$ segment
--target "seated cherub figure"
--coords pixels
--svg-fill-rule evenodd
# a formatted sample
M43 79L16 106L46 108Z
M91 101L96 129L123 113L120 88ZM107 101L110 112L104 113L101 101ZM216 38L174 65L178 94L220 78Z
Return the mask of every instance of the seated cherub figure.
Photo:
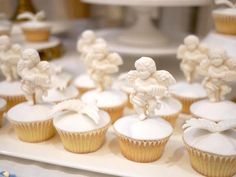
M184 44L180 45L177 52L177 58L182 60L180 66L180 67L183 72L186 79L188 83L192 83L194 79L195 77L196 79L198 67L202 59L203 59L207 58L207 54L208 52L207 48L200 44L199 40L196 36L192 35L188 35L184 40Z
M140 116L141 121L147 117L147 116L151 116L155 115L155 110L160 108L160 105L158 101L160 99L167 95L169 86L175 83L175 79L173 77L168 71L162 70L156 71L156 65L152 58L146 57L142 57L135 62L135 66L136 70L129 71L127 79L133 86L133 91L130 96L130 100L134 107L134 108Z
M224 100L226 95L231 92L231 89L227 84L228 81L232 81L236 80L236 61L232 59L229 59L228 55L224 49L211 49L209 52L209 59L202 60L200 67L201 74L205 76L205 78L203 81L203 85L207 92L210 100L214 102Z

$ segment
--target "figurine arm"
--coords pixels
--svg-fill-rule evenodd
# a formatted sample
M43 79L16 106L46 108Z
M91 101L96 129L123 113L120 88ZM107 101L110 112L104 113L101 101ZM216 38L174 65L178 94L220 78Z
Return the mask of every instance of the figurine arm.
M226 76L226 72L224 71L219 72L215 72L213 67L209 67L208 73L210 77L212 77L222 79Z
M108 55L108 60L110 60L110 62L116 65L122 65L123 63L123 61L121 57L118 53L112 53Z
M186 50L186 49L185 45L180 45L177 51L177 59L183 59L184 54Z

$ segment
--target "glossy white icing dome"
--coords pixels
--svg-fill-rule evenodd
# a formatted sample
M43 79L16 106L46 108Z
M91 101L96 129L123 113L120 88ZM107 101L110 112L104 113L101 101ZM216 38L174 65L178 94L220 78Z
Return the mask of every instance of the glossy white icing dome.
M205 91L201 84L197 83L194 83L190 84L186 82L178 82L178 83L170 87L170 93L172 93L174 95L187 98L205 98L207 96Z
M110 119L109 114L103 111L99 111L100 118L98 123L97 124L90 118L86 115L81 114L69 111L64 111L66 112L59 113L55 116L54 121L54 126L59 129L64 131L75 132L84 132L98 129L103 127L109 124L110 123Z
M225 15L236 16L236 8L223 8L214 10L213 11L212 13L214 14Z
M212 102L208 100L202 100L192 104L190 108L191 113L198 117L215 121L218 121L230 119L236 119L236 105L234 102L228 101Z
M19 81L7 82L9 81L4 81L0 82L0 95L5 96L20 96L24 95L23 91L21 89L21 82Z
M156 115L160 116L165 115L163 116L168 115L175 114L181 112L182 108L182 105L178 100L171 97L166 97L161 100L160 101L161 105L160 109L159 109L155 111Z
M79 76L74 80L74 85L78 87L86 88L90 89L94 89L96 87L94 82L88 74L83 74Z
M63 90L53 89L48 90L48 92L47 96L44 96L43 99L45 102L54 103L60 102L63 101L70 99L77 98L79 94L78 89L73 86L72 85L68 87Z
M116 131L121 134L128 137L139 140L159 140L165 138L166 138L172 134L173 130L172 126L166 121L161 118L158 117L154 118L148 118L144 120L139 120L138 115L130 115L132 116L127 116L120 119L115 122L113 126L114 126L115 131Z
M236 155L236 131L234 130L228 130L223 132L219 132L213 133L206 130L203 130L195 128L188 128L184 133L183 137L185 142L190 146L203 151L220 155L225 155L229 156L232 155Z
M106 107L110 107L119 106L125 104L127 104L126 103L128 99L126 94L120 91L116 90L108 90L100 92L97 90L91 90L93 91L89 91L82 95L81 100L87 103L90 103L95 104L99 107L101 108Z
M21 25L23 27L21 28L30 29L50 29L51 27L51 26L48 22L38 21L28 21L30 22L26 22Z
M10 109L7 113L7 117L11 122L11 120L21 122L28 122L41 121L51 119L50 114L51 108L52 110L52 105L50 104L41 104L31 105L27 103L29 102L25 102L18 104Z

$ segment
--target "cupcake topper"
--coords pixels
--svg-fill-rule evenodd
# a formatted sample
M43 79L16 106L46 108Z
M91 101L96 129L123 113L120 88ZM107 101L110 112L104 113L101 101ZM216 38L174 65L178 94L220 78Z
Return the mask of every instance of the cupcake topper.
M20 45L16 44L11 44L11 41L9 37L5 35L1 36L0 37L0 68L7 81L13 81L18 79L17 68L17 64L19 60L21 57L22 51Z
M193 35L188 35L184 40L184 44L180 45L177 52L177 58L182 60L180 66L180 67L183 72L186 79L188 83L192 83L195 78L198 74L198 67L202 59L207 58L207 48L200 44L198 37Z
M112 83L110 75L119 71L119 65L123 65L123 61L119 54L115 53L109 53L108 50L107 45L106 45L102 43L98 43L92 47L90 52L86 55L85 59L86 61L90 61L91 63L88 69L88 72L96 84L99 90L104 90L110 87L111 83Z
M217 122L204 119L200 119L192 118L192 119L185 121L187 122L183 125L183 129L187 130L187 129L191 128L195 128L199 129L206 130L213 133L216 132L221 132L236 128L236 119L222 120L224 121Z
M225 99L225 95L226 95L231 92L231 88L227 83L227 82L236 80L236 60L230 59L229 58L225 50L223 49L211 49L209 52L209 58L201 61L199 69L200 69L200 73L205 76L205 78L202 83L208 95L210 101L215 102L217 102Z
M168 87L176 82L174 78L168 71L162 70L157 71L156 69L156 65L153 59L148 57L142 57L135 62L135 66L136 70L132 70L128 72L128 74L127 79L128 79L130 83L132 83L134 89L131 93L130 98L130 100L134 107L134 108L142 121L143 120L150 116L156 115L155 114L155 110L160 108L160 104L157 100L168 95Z
M235 4L228 0L215 0L215 3L218 5L225 5L231 8L236 8L236 2Z
M26 19L32 21L32 22L36 22L44 20L46 16L44 11L39 11L41 12L36 12L38 13L34 14L31 12L25 12L19 15L18 15L17 19L22 20L22 19Z
M24 91L27 101L31 104L41 103L42 101L42 97L43 95L47 95L47 91L51 86L51 75L55 72L51 66L47 61L40 61L40 58L38 52L34 49L25 49L22 54L22 57L19 61L17 67L18 74L21 76L22 80L22 90Z
M83 102L77 99L73 99L75 100L70 100L62 102L54 106L52 111L51 114L52 115L53 115L59 112L64 111L70 111L85 115L87 116L97 124L98 124L100 119L99 110L95 105L91 105Z

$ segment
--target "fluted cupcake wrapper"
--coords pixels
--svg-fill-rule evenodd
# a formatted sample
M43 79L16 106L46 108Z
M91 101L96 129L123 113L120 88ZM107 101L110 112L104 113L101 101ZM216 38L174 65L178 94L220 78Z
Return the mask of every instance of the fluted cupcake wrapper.
M7 110L8 110L14 106L22 102L26 101L25 97L23 96L25 95L17 96L10 96L0 95L0 97L6 100L7 102Z
M155 161L159 159L162 155L164 151L165 146L168 141L170 137L170 136L166 138L159 140L137 140L124 136L117 132L116 131L116 135L117 135L120 148L121 152L123 155L123 156L132 161L143 163L146 163Z
M214 22L215 22L216 31L220 33L231 35L235 35L236 33L236 16L232 15L226 15L213 13Z
M89 91L95 88L88 88L76 86L76 87L78 90L80 94L80 96Z
M32 42L39 42L48 41L50 36L50 29L27 29L23 28L23 30L26 40Z
M78 133L76 132L70 132L64 131L58 128L57 127L57 131L60 137L65 149L71 152L76 153L88 153L93 152L97 150L104 144L107 130L109 128L110 122L109 124L102 128L96 130L85 132Z
M11 120L10 121L13 126L16 133L20 140L27 142L35 143L37 142L41 142L49 139L55 134L55 130L53 126L53 120L51 119L43 121L27 122L19 122Z
M180 113L179 112L177 113L163 116L160 116L171 124L174 129L176 122L176 121Z
M0 129L3 125L4 119L4 114L7 109L7 105L5 106L1 109L0 110Z
M194 148L190 146L185 143L189 156L191 164L193 169L199 173L205 176L212 177L232 177L235 173L236 175L236 156L225 156L208 153Z

